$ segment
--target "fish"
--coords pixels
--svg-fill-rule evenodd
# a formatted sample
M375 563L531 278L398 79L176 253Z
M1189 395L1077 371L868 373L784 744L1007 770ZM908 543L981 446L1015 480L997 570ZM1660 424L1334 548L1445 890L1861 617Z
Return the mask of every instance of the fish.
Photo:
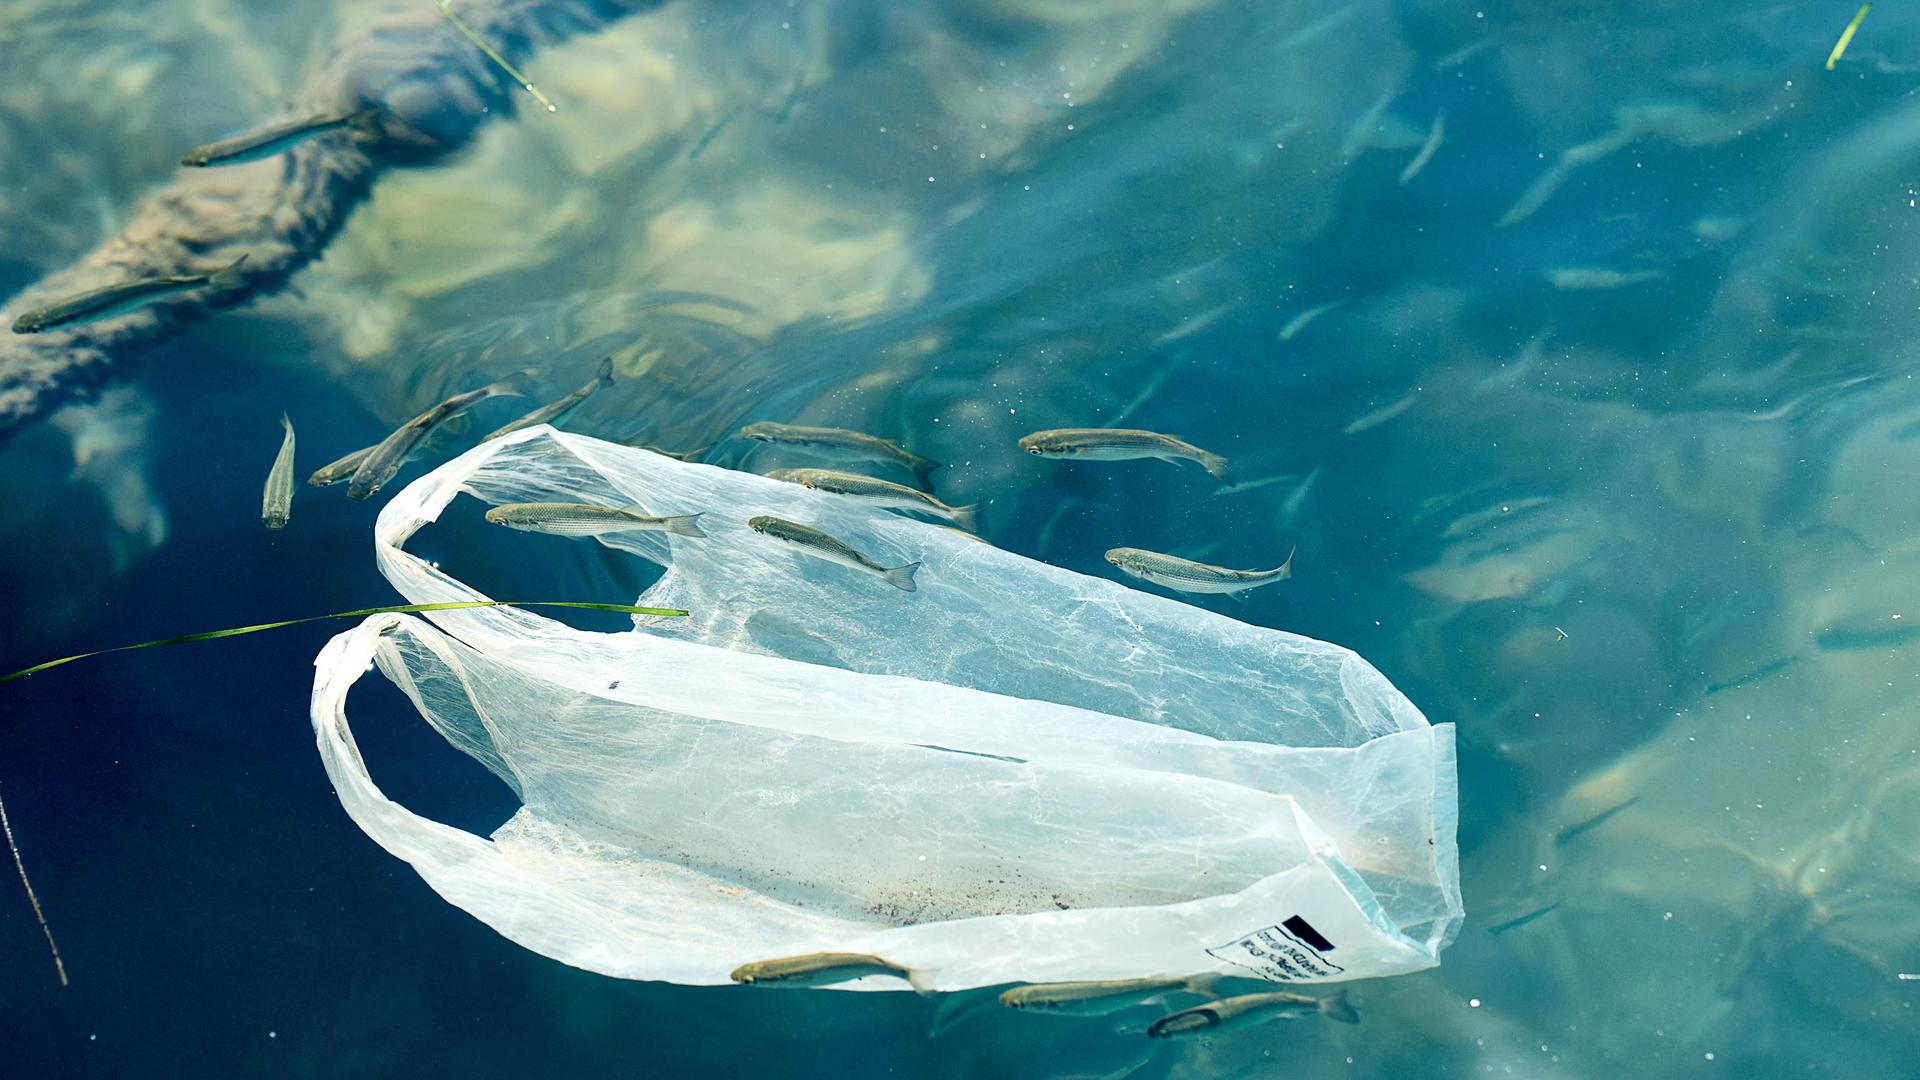
M1417 404L1419 397L1417 390L1356 419L1342 429L1344 435L1355 435L1390 421Z
M348 494L351 499L364 500L376 492L399 471L429 433L447 421L478 402L494 396L518 396L518 391L509 388L504 380L478 389L453 396L431 407L397 429L368 453L350 479Z
M1442 72L1458 66L1482 51L1495 45L1496 39L1489 37L1478 40L1452 52L1436 61L1433 67L1434 72Z
M1552 269L1545 272L1548 280L1555 288L1564 291L1609 290L1639 284L1663 277L1663 271L1653 269L1625 272L1604 268L1574 267Z
M1336 29L1359 14L1361 9L1360 4L1348 4L1329 13L1296 30L1277 43L1275 51L1287 51L1312 42Z
M94 289L26 312L17 317L12 327L15 334L34 334L67 325L89 322L120 315L178 294L203 288L222 290L236 288L244 282L239 270L249 257L243 254L221 270L203 274L157 276Z
M1282 501L1276 519L1285 527L1291 525L1300 518L1304 506L1325 466L1316 466Z
M284 431L283 441L267 478L263 492L262 519L268 530L282 529L289 521L293 487L292 473L295 447L295 434L289 418L283 410L281 423Z
M1507 932L1525 925L1545 916L1558 908L1562 902L1557 902L1520 916L1503 921L1487 928L1487 933L1491 936L1498 936Z
M1099 461L1110 461L1154 458L1170 461L1188 460L1198 463L1222 483L1231 483L1227 471L1228 458L1204 450L1173 436L1137 429L1090 429L1058 429L1035 432L1023 437L1018 444L1021 450L1043 457Z
M602 360L593 379L568 395L530 412L483 437L482 442L489 441L522 429L555 422L575 409L597 390L614 382L612 356Z
M244 134L195 147L182 156L181 165L191 167L208 167L257 161L283 153L302 142L326 133L345 128L369 133L377 130L381 109L370 108L339 115L325 115L271 125Z
M1583 821L1574 824L1560 831L1555 838L1555 847L1562 847L1585 833L1598 827L1616 815L1632 806L1638 802L1638 796L1634 796Z
M1710 696L1753 683L1791 667L1798 661L1798 657L1788 656L1776 659L1744 674L1725 681L1710 684L1703 690L1703 696Z
M1230 594L1289 579L1292 575L1293 552L1281 566L1266 571L1239 570L1206 564L1136 548L1108 549L1105 559L1128 574L1167 588L1187 593Z
M1508 390L1528 376L1543 357L1546 345L1553 332L1550 324L1526 343L1510 365L1503 362L1498 369L1477 381L1469 390L1469 397L1476 398L1488 393Z
M1106 426L1117 426L1131 416L1159 393L1169 379L1184 365L1190 354L1187 350L1179 350L1144 383L1139 392L1121 409L1105 421Z
M1595 162L1631 144L1641 133L1636 125L1623 123L1602 137L1567 149L1531 184L1496 223L1496 228L1506 228L1525 220L1544 206L1578 167Z
M803 446L838 456L889 461L902 465L912 472L922 488L928 488L930 473L941 467L939 463L912 453L894 442L864 433L843 429L799 426L763 421L742 427L739 435L752 440Z
M1506 500L1480 510L1463 515L1450 523L1439 535L1444 539L1454 539L1474 535L1515 513L1523 515L1527 512L1550 504L1555 500L1548 496L1533 496Z
M1293 316L1284 324L1278 334L1278 340L1283 342L1291 340L1305 329L1309 324L1320 316L1337 308L1346 302L1342 299L1337 299L1308 309Z
M793 483L815 490L848 496L877 506L933 515L969 531L978 531L978 505L954 507L930 494L892 482L840 471L807 468L776 470L767 474L771 478Z
M593 536L622 531L664 531L687 537L705 537L706 533L697 525L702 513L668 516L649 516L632 509L589 504L559 503L514 503L500 505L488 510L485 515L486 521L522 531L564 536Z
M816 953L806 955L753 962L739 966L730 973L730 979L739 984L802 988L827 986L873 975L890 975L916 982L916 973L877 956L854 953Z
M676 452L648 444L638 447L644 450L687 463L702 463L707 452L711 449L711 445L701 447L690 451Z
M750 519L747 525L755 531L818 558L882 577L897 588L907 592L916 592L915 573L922 564L914 562L891 568L884 567L860 552L829 535L811 527L769 515L761 515Z
M1444 111L1437 112L1426 139L1415 156L1402 171L1398 181L1400 185L1406 185L1424 169L1443 142L1445 130L1445 116Z
M1156 1038L1183 1038L1214 1034L1275 1020L1320 1015L1345 1023L1359 1023L1359 1015L1348 1002L1346 990L1319 997L1286 992L1257 993L1232 997L1163 1016L1148 1027L1147 1035Z
M358 469L362 462L378 447L370 446L346 455L312 473L307 480L309 486L324 487L349 479Z
M1745 228L1748 222L1747 218L1735 216L1705 216L1695 220L1691 226L1691 230L1696 237L1709 243L1720 243L1734 238Z
M1351 124L1341 145L1341 157L1350 161L1359 156L1369 145L1389 107L1399 93L1398 84L1387 87Z
M1103 1016L1129 1008L1152 1003L1162 995L1182 991L1213 996L1209 987L1219 976L1206 975L1189 978L1159 978L1032 984L1013 987L999 994L1000 1005L1009 1008L1076 1016Z

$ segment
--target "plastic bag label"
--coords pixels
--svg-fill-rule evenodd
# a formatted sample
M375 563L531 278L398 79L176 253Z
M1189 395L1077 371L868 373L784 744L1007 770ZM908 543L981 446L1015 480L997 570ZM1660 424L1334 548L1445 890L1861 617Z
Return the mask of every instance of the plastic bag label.
M1251 971L1266 980L1277 982L1298 982L1332 978L1344 972L1344 968L1325 957L1336 948L1331 941L1297 913L1280 924L1256 931L1230 943L1206 950L1214 958Z

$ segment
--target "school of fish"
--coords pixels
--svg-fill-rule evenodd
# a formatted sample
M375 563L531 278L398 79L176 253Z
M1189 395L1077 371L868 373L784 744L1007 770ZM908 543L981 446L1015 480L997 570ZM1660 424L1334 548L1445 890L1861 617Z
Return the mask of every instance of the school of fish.
M1342 994L1318 998L1282 992L1219 998L1212 989L1219 975L1196 974L1178 977L1017 986L999 995L1007 1008L1076 1016L1106 1015L1184 994L1210 998L1210 1003L1167 1013L1145 1031L1154 1038L1193 1037L1284 1017L1319 1014L1350 1023L1359 1020ZM898 468L912 476L914 487L861 473L814 467L774 469L767 476L873 508L924 516L979 540L979 506L952 506L933 493L931 476L942 464L914 453L896 441L853 430L758 421L739 429L739 438L789 448L828 461ZM384 488L453 420L491 398L519 395L524 373L446 398L428 407L378 443L346 454L310 473L307 484L318 488L346 482L350 499L365 500ZM642 530L695 540L709 537L699 523L709 508L656 516L637 506L578 503L508 503L489 509L486 521L520 531L576 538ZM1064 461L1113 462L1149 459L1197 464L1230 488L1227 458L1166 433L1110 426L1037 431L1019 440L1018 449L1039 457ZM222 269L132 280L87 292L23 313L13 323L14 333L29 334L120 315L193 290L234 288L240 284L245 255ZM184 167L207 168L264 160L313 139L378 134L382 110L370 108L283 122L194 148L182 157ZM1238 570L1124 546L1107 551L1107 560L1128 575L1183 593L1233 594L1288 579L1294 555L1272 570ZM909 593L917 591L918 560L888 564L811 525L770 514L753 514L745 522L751 532L806 559L834 564ZM780 987L825 987L870 977L900 978L920 988L920 973L876 955L825 952L743 964L731 973L736 983ZM294 494L295 434L291 419L282 413L283 438L267 475L262 498L262 523L272 531L288 526ZM607 356L584 385L489 432L482 441L565 419L615 380L615 360ZM1285 341L1336 303L1298 315L1281 336ZM1411 173L1417 171L1441 138L1440 117ZM679 453L644 447L687 462L703 460L705 450ZM1586 279L1569 279L1562 287L1596 287Z

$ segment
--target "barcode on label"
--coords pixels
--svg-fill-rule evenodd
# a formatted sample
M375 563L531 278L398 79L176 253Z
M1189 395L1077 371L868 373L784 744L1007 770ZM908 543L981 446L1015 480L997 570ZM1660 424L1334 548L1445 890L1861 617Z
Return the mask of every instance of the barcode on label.
M1215 958L1249 970L1266 980L1278 982L1298 982L1330 978L1345 970L1325 955L1335 950L1334 943L1297 914L1276 925L1255 931L1227 944L1206 950Z

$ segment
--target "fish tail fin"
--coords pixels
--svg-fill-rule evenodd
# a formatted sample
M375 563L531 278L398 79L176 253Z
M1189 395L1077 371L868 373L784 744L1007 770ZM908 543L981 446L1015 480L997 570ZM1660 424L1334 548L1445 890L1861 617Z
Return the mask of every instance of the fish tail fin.
M915 580L915 574L922 564L918 562L912 562L901 566L883 569L883 574L888 581L896 587L907 592L914 592L918 590Z
M980 526L980 504L971 504L970 505L953 507L951 516L953 524L957 527L969 532L978 533Z
M917 994L924 996L931 996L939 992L933 983L933 979L930 973L917 969L901 969L904 973L903 977L907 980Z
M1214 477L1223 484L1232 485L1233 481L1228 471L1228 460L1225 456L1214 453L1203 451L1199 460L1200 464Z
M942 463L918 456L911 456L908 465L915 476L919 487L925 490L931 490L931 475L934 471L943 467Z
M601 362L596 373L596 378L599 385L605 387L613 385L614 381L614 366L612 356L606 356Z
M1293 575L1292 567L1298 547L1297 542L1292 548L1286 560L1274 572L1277 576L1277 580L1289 580Z
M669 517L664 520L667 530L677 535L700 538L704 538L707 534L699 527L698 520L704 512L694 514Z
M381 119L385 110L379 106L370 106L358 110L348 115L345 119L346 126L354 130L368 134L378 134L381 126Z
M284 431L291 433L293 429L288 413L283 409L281 420L282 426Z
M230 264L208 277L208 286L217 289L229 289L239 287L245 283L245 276L239 272L251 253L243 253Z
M1330 1019L1345 1023L1356 1024L1360 1023L1360 1016L1348 1000L1348 991L1342 990L1319 999L1319 1010Z

